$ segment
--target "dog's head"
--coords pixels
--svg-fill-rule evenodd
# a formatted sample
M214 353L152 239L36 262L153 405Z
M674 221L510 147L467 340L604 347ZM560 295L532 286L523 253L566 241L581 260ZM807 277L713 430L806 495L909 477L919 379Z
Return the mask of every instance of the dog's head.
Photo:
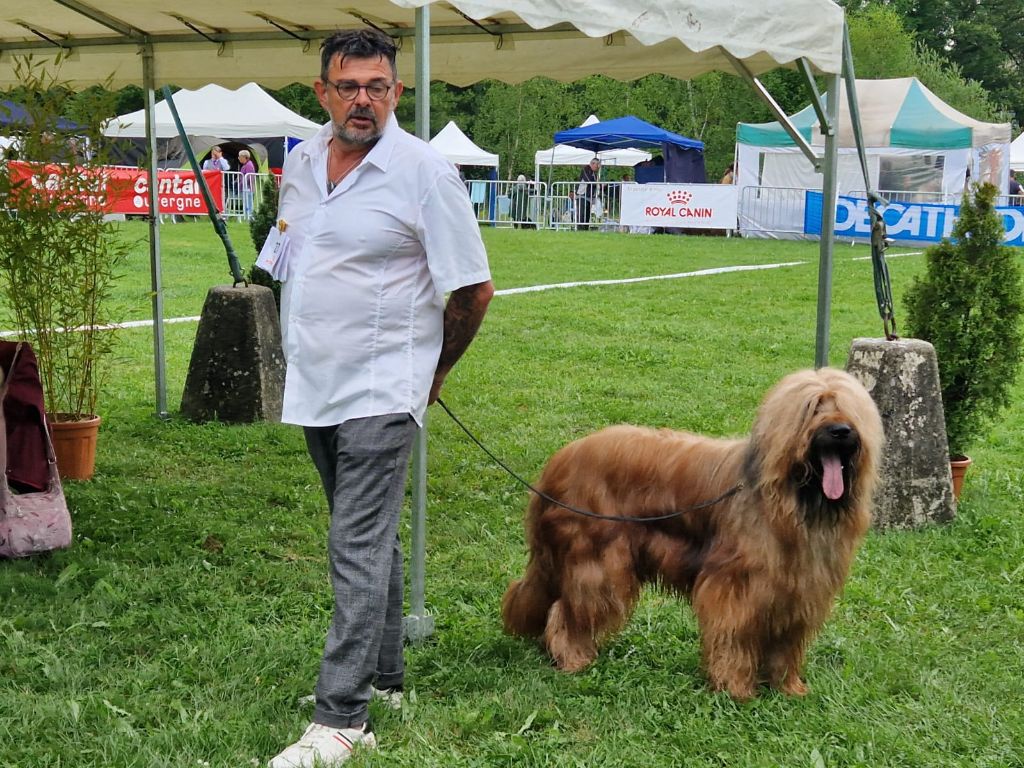
M860 383L847 373L834 369L798 371L786 377L768 393L759 410L753 429L752 446L758 455L762 483L774 486L774 493L781 495L794 494L805 521L834 520L845 511L868 504L875 484L882 441L881 420L874 402Z

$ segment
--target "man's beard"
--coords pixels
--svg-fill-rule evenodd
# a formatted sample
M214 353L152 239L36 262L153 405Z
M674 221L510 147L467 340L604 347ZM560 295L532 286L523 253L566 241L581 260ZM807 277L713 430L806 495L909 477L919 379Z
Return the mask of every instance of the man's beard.
M340 141L347 144L363 146L373 144L381 137L383 130L379 125L375 114L371 108L354 107L346 116L344 122L334 124L334 135ZM349 127L348 120L354 117L362 118L372 121L372 127L365 129L354 129Z

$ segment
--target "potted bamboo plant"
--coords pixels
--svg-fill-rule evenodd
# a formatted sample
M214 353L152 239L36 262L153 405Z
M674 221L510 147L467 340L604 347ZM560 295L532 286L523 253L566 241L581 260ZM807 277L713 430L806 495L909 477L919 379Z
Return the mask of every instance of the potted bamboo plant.
M936 351L949 452L954 474L954 495L959 497L958 469L971 463L967 451L1009 401L1011 389L1020 367L1022 351L1021 315L1024 310L1020 270L1013 249L1003 244L1005 233L1002 217L995 209L996 187L988 183L971 186L964 195L952 237L926 250L927 267L924 275L914 279L904 298L909 332L913 336L930 342Z
M12 323L35 349L61 477L86 480L93 472L98 427L97 398L114 341L114 332L109 326L113 283L130 246L116 232L117 224L105 219L103 169L106 159L101 127L104 118L114 113L110 93L100 88L74 96L77 108L69 120L60 114L70 92L51 74L27 58L15 61L21 85L17 92L29 116L15 129L16 141L0 165L0 196L4 210L0 214L0 294L6 307L5 322Z

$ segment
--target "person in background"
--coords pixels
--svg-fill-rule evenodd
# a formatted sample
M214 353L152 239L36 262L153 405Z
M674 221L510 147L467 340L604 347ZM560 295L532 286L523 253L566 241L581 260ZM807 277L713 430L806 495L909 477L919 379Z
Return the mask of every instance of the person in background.
M516 180L512 186L510 197L511 205L510 204L512 223L515 228L532 228L532 224L529 219L528 212L529 200L530 192L528 183L524 174L519 174Z
M243 215L246 220L251 220L253 212L254 194L255 185L257 182L255 165L248 150L243 149L239 151L238 155L240 178L240 183L242 192L243 206Z
M228 160L224 158L222 148L218 145L211 147L210 156L204 162L202 166L202 170L213 170L228 171L230 167Z
M722 177L719 184L735 184L735 167L733 163L731 163L726 170L725 174Z
M281 303L282 345L287 364L281 421L303 426L307 447L322 482L330 514L327 548L335 604L315 690L313 719L299 740L270 761L271 768L326 768L344 763L356 748L376 747L367 705L373 695L400 707L404 676L402 639L403 569L399 527L409 457L428 405L438 399L444 381L477 332L494 291L485 250L470 200L454 166L428 144L402 130L393 114L404 88L397 76L395 43L374 28L336 32L322 42L320 74L313 87L330 119L319 132L286 155L277 217L286 223L290 245Z
M1018 207L1024 205L1024 190L1022 190L1022 186L1015 177L1012 170L1009 175L1008 187L1009 205L1013 207Z
M579 183L576 190L576 205L578 228L583 229L590 229L591 211L595 199L598 193L598 183L600 168L600 160L594 156L582 170L579 179Z

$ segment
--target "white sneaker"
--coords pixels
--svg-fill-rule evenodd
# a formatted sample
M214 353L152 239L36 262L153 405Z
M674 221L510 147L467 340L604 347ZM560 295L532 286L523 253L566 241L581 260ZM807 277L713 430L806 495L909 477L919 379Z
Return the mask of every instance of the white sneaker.
M403 688L395 688L379 689L373 686L372 691L372 698L381 701L383 705L393 710L401 710L403 703Z
M288 747L269 762L269 768L329 768L340 765L352 756L353 751L356 747L372 749L376 747L376 740L373 732L367 728L366 724L357 728L338 729L312 722L299 741Z
M384 705L393 710L400 710L402 706L404 694L402 688L397 688L379 689L372 686L371 693L373 699L382 701ZM315 695L311 694L299 698L298 703L303 706L315 704Z

